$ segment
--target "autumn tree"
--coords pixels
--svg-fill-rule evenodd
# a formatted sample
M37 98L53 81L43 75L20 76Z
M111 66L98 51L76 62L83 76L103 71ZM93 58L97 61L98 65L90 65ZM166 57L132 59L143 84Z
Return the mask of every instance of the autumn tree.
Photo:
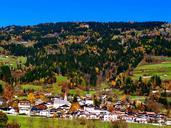
M161 112L162 108L161 110L162 106L162 105L155 100L153 99L155 98L151 97L145 100L147 101L145 101L146 109L145 107L146 111L152 111L157 113Z
M93 101L95 106L98 107L100 106L101 102L99 98L95 95L94 96Z
M11 101L14 93L14 91L12 87L12 86L9 85L5 85L4 92L3 93L3 97L9 101Z
M75 95L73 101L71 104L71 106L69 112L72 112L70 113L75 112L77 111L81 108L79 102L78 104L77 97Z
M15 121L11 122L6 125L6 128L20 128L20 125Z
M34 94L33 93L29 93L28 96L28 100L33 104L35 100L36 99Z
M8 118L6 114L0 111L0 128L5 128L8 120Z

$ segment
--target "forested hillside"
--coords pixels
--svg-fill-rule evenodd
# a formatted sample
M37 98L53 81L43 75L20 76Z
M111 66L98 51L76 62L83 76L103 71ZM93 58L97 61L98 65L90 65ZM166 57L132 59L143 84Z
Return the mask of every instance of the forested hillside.
M44 82L50 81L50 83L56 82L55 74L60 74L69 78L71 83L79 86L83 84L94 86L104 81L110 82L115 80L120 73L128 72L128 75L131 75L131 71L140 63L145 56L150 56L154 55L161 56L171 56L171 25L164 22L144 22L140 23L136 22L127 23L121 22L101 23L97 22L75 23L67 22L69 23L53 23L41 24L33 26L9 26L0 29L0 53L4 55L25 56L27 60L24 67L20 66L20 70L24 72L20 77L15 78L10 74L6 77L12 77L5 80L11 82L22 82L20 83L32 82L44 78ZM5 79L3 72L1 69L0 76L1 78ZM7 69L6 71L10 72L7 67L0 67L3 69ZM10 69L14 71L19 69L16 68Z

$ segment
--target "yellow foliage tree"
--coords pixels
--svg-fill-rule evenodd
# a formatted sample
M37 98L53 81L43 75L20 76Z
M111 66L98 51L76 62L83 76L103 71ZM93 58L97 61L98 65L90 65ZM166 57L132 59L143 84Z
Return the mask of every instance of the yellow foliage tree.
M33 93L29 93L28 96L28 100L33 104L35 100L35 97Z

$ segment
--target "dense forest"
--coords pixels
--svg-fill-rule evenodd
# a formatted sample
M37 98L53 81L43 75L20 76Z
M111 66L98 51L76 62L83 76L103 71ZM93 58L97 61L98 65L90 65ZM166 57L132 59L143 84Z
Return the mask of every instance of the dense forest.
M84 80L87 85L95 86L104 81L110 81L115 80L120 73L129 71L129 74L141 61L145 55L171 56L171 27L166 22L132 22L128 23L122 22L114 22L106 23L92 22L80 23L82 22L75 23L69 22L67 23L53 23L41 24L33 26L9 26L0 29L0 46L8 53L17 56L23 56L27 57L26 67L32 67L18 80L21 82L32 82L41 78L50 79L54 78L54 74L61 74L68 77L73 82L77 85L82 85ZM4 78L2 70L0 77L8 81L15 80L11 78ZM2 67L2 69L9 72L7 67Z

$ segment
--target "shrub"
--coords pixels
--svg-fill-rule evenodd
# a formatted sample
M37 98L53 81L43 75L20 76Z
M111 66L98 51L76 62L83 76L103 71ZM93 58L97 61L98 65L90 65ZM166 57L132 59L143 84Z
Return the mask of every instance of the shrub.
M14 122L10 123L8 123L6 127L7 128L20 128L20 125L18 123Z
M152 111L156 113L159 113L162 109L162 105L154 100L148 99L146 102L146 108L147 110L145 111Z
M86 125L87 120L84 118L79 118L78 120L79 124L84 125Z
M115 121L111 122L110 127L111 128L128 128L128 125L125 121L121 120L117 120L119 121Z
M8 118L6 114L0 111L0 128L5 128L6 124L7 124Z

